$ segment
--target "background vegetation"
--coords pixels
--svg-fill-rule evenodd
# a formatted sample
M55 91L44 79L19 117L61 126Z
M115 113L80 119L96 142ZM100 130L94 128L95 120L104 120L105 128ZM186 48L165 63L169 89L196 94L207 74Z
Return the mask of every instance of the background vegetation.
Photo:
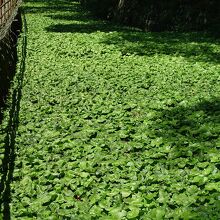
M104 18L112 19L124 24L131 26L135 26L148 31L180 30L207 30L218 31L220 24L220 17L219 13L220 9L220 2L217 0L203 0L199 1L181 0L140 0L103 0L80 0L81 4L89 9L95 13L95 14Z

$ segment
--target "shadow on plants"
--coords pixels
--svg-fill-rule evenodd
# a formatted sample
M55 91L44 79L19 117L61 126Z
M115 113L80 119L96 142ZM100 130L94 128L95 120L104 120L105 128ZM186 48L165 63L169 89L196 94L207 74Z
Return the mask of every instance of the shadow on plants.
M192 205L188 207L190 212L194 213L196 217L191 219L219 219L220 215L219 186L218 186L220 175L219 176L220 168L219 154L220 152L220 98L213 98L213 99L201 101L195 105L189 106L183 102L178 105L168 103L163 109L157 111L151 121L151 123L148 128L150 135L156 139L151 144L152 150L149 149L150 152L158 152L158 158L154 158L155 162L162 160L162 164L170 171L177 169L181 170L182 176L179 181L188 182L188 185L192 186L196 186L198 194L200 190L203 192ZM187 179L183 176L188 176Z
M94 21L87 24L61 24L53 25L45 29L49 32L55 32L64 33L68 32L75 33L86 33L88 34L101 31L102 32L121 31L122 29L122 27L118 27L107 23L108 22L94 22Z
M60 20L73 21L87 22L91 22L92 18L93 19L95 18L93 17L89 14L85 14L84 12L84 14L76 13L72 13L67 15L64 14L60 15L62 14L57 14L53 15L53 14L46 17L48 17L52 19Z
M138 31L130 30L125 27L116 26L110 23L104 22L89 22L91 23L79 24L60 24L48 26L46 30L50 32L56 32L63 33L67 32L74 33L86 33L90 34L98 31L105 32L118 32L112 34L112 37L106 36L101 43L109 44L113 44L121 51L123 55L131 54L135 54L141 56L152 56L156 54L178 56L186 58L190 61L197 62L195 61L203 62L207 62L220 63L220 53L218 48L220 47L220 41L210 38L204 34L198 33L145 33Z
M212 37L205 33L194 32L190 33L167 32L157 33L149 33L124 31L115 34L111 36L107 36L103 41L103 43L115 45L124 54L134 54L142 56L146 55L151 56L155 54L160 54L177 56L181 56L190 60L193 61L211 62L218 63L220 62L220 53L219 49L220 45L220 40Z
M6 133L4 141L3 150L4 150L1 169L0 190L0 209L3 214L3 219L11 219L10 208L11 193L11 189L10 185L12 181L13 177L14 168L15 162L15 142L16 134L19 122L19 118L20 102L22 94L23 78L24 78L25 64L26 50L27 40L24 34L23 41L22 54L22 58L20 62L20 71L17 77L17 85L14 89L12 95L12 102L10 106L9 114L9 118L7 126L4 132Z
M217 147L217 141L219 137L220 133L220 99L215 99L213 100L203 101L194 106L190 107L179 106L175 107L167 107L170 109L160 111L157 116L152 120L153 122L152 129L157 137L161 137L168 143L172 146L176 146L176 157L194 157L198 156L198 160L202 160L207 156L210 160L210 155L206 155ZM220 169L220 162L219 167Z
M217 200L212 204L207 206L206 204L206 206L202 206L197 209L197 213L196 213L198 217L197 219L200 220L215 219L217 219L215 220L220 219L220 201L217 201ZM219 192L218 194L218 198L220 196Z
M3 111L5 107L8 94L10 86L16 71L17 55L17 44L16 46L17 41L21 28L21 19L20 14L19 12L14 22L12 23L11 30L1 41L0 44L0 124L3 118Z
M10 219L10 205L9 207L11 197L11 193L10 184L12 180L13 176L14 167L15 155L15 145L16 131L18 126L20 102L21 97L21 93L20 89L13 93L12 105L10 111L10 118L7 127L5 131L6 133L6 137L4 141L4 157L2 161L1 175L1 179L0 184L1 185L0 192L0 201L1 211L3 214L3 219Z
M89 13L89 12L84 9L78 4L74 4L75 1L64 1L60 0L54 1L48 1L45 7L45 2L40 0L36 2L36 7L30 6L32 7L26 6L24 8L27 14L28 13L43 13L48 12L52 14L48 15L44 15L51 18L55 20L72 21L77 21L84 22L86 23L78 24L72 23L68 24L64 24L60 23L61 24L51 25L45 29L49 32L58 32L63 33L67 32L76 33L91 33L99 31L107 32L112 31L120 31L124 29L128 29L128 28L121 26L117 26L109 22L100 20L101 19L96 18ZM38 3L42 3L42 5L37 5ZM34 2L30 0L26 2ZM63 14L63 12L67 12L67 14Z
M49 12L53 13L56 12L67 12L69 11L78 12L82 11L82 8L75 4L72 3L77 1L72 0L68 1L62 0L49 0L46 2L42 0L32 1L34 0L27 0L26 3L30 2L36 4L36 6L29 6L27 5L23 7L26 13L45 13Z
M70 11L78 9L75 7L71 7L71 9L68 5L66 6L56 6L50 5L52 6L45 6L33 7L25 6L24 9L26 13L38 13L36 14L43 13L48 12L48 11L52 13L57 12Z
M14 45L14 41L10 39L12 38L7 36L4 40L4 42L1 42L0 45L0 92L0 124L3 118L3 112L5 108L7 98L11 82L15 74L16 69L17 57L16 47L11 45Z
M197 61L219 63L220 61L220 51L219 53L220 40L206 33L183 33L177 32L147 33L126 27L115 25L112 23L106 21L98 20L93 17L77 3L74 4L73 1L58 0L54 1L51 0L46 2L46 7L44 1L38 0L36 3L36 7L25 7L26 12L31 13L38 13L51 12L52 14L48 16L56 20L72 21L72 23L61 23L49 26L45 29L49 32L53 32L64 33L68 32L73 33L85 33L90 34L99 31L108 33L109 32L117 32L113 34L106 36L101 43L112 44L116 46L124 55L129 54L135 54L141 56L153 56L154 54L158 54L176 56L181 56L193 62ZM68 12L68 14L59 15L59 12ZM80 21L80 24L75 23L75 21ZM42 3L42 5L37 5L38 3ZM33 2L33 0L29 0L29 2Z
M80 2L77 0L46 0L48 1L40 0L27 0L24 2L29 3L27 2L35 3L39 3L48 4L50 6L58 6L59 8L60 4L62 6L66 4L67 5L72 4L74 2Z
M85 33L90 34L98 31L105 32L116 32L103 38L101 43L108 44L112 44L122 52L122 54L135 54L141 56L151 56L158 54L184 57L193 62L197 61L219 63L220 61L220 53L219 49L220 45L220 40L206 33L201 32L184 33L176 32L148 33L137 30L127 27L115 25L112 23L105 21L97 20L84 10L77 4L70 4L70 8L68 10L73 12L71 14L65 15L54 14L50 16L53 19L73 21L72 23L61 23L49 26L45 29L49 32L55 32L64 33L68 32L73 33ZM75 23L75 21L80 21L85 23ZM60 10L57 5L57 10Z

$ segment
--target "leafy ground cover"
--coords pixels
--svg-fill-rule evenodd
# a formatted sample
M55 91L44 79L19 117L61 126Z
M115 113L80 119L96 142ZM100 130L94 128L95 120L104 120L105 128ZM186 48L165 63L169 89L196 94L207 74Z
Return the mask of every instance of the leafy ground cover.
M16 140L16 155L13 181L10 187L11 199L9 211L12 219L110 219L114 220L139 219L220 219L220 141L219 137L220 125L220 101L219 96L220 88L219 81L220 65L219 61L220 41L202 33L146 33L94 19L74 1L54 0L42 1L28 1L24 4L29 28L28 39L27 69L22 94L19 125Z

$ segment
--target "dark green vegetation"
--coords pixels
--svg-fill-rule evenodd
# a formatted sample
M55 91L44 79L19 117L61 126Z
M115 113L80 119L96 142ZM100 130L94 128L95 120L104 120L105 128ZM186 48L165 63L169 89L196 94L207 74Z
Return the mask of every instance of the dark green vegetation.
M202 0L198 1L182 0L112 0L80 0L82 5L90 10L96 15L100 17L105 18L112 19L130 26L135 26L143 29L149 31L180 30L207 30L217 32L219 33L220 21L220 17L219 13L220 9L220 2L217 0Z
M2 120L2 112L5 105L8 92L9 88L10 88L10 84L12 80L16 70L17 55L16 46L18 36L21 29L21 26L20 11L16 17L16 19L12 24L10 30L7 34L0 42L0 124Z
M17 55L17 43L20 32L22 28L21 16L21 12L19 11L16 16L16 18L11 25L9 31L6 35L1 42L0 49L1 53L0 66L0 102L0 144L0 212L0 219L10 219L10 210L11 186L11 182L13 178L14 165L16 153L15 152L15 142L16 134L19 122L19 114L21 95L25 66L26 42L26 38L22 37L23 43L20 43L19 56ZM17 58L19 57L19 63L17 63L18 59Z
M29 1L25 3L29 27L27 67L20 112L20 123L17 134L16 143L17 154L15 161L14 180L9 189L12 196L10 213L13 219L75 219L79 220L96 219L122 220L127 219L181 219L216 220L220 218L220 141L219 137L220 125L219 75L220 71L219 55L220 49L220 41L201 33L182 34L178 33L145 33L93 19L75 2L61 0L51 1Z

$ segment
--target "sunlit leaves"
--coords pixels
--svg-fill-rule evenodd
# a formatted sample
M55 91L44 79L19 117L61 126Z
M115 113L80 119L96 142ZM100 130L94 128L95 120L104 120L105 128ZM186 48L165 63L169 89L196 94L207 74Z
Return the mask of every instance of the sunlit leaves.
M52 4L52 11L44 9L51 6L44 2L27 2L27 6L43 8L37 13L27 13L29 25L29 51L27 61L26 81L21 102L20 121L17 138L18 153L15 163L14 181L12 187L12 216L16 219L34 218L41 219L111 219L115 220L138 219L215 219L216 213L209 211L218 209L220 169L219 160L219 101L216 97L220 94L217 84L219 65L201 60L194 62L186 57L173 54L153 53L161 48L154 42L149 43L156 49L151 54L123 53L125 42L122 36L119 42L104 42L110 35L116 38L122 34L119 30L110 32L104 31L102 21L96 30L80 31L82 21L73 20L74 15L82 16L77 3L67 3L69 11L62 10L59 0L56 6ZM46 27L60 23L79 25L78 29L62 33L46 32ZM51 19L51 13L55 15L72 16L71 20ZM126 35L143 37L143 33L127 30ZM178 51L181 46L181 55L188 44L184 41L174 48ZM145 33L146 38L152 39L153 35ZM134 42L128 42L130 46L139 46Z

